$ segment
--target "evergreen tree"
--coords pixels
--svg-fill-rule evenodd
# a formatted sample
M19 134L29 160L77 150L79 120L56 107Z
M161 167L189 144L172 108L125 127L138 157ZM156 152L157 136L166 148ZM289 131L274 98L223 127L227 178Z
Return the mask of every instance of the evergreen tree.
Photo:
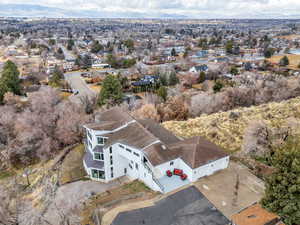
M93 44L91 48L91 52L93 53L97 53L104 49L104 47L98 42L100 41L96 41L94 42L93 43Z
M64 54L62 49L60 47L57 51L58 54Z
M157 91L157 95L160 97L165 101L167 100L167 94L168 96L167 89L165 86L161 86Z
M173 86L174 85L178 84L179 82L179 80L175 72L172 72L169 77L169 85Z
M227 55L228 54L233 54L233 40L232 42L231 40L227 42L225 47Z
M105 105L110 106L112 106L117 105L122 103L123 95L122 90L122 86L118 78L112 75L107 75L103 82L102 89L101 89L98 101L98 104L101 106Z
M50 76L49 84L54 87L59 87L61 83L61 81L63 78L63 72L56 66L53 73L51 77Z
M171 56L176 56L177 54L175 48L172 48L171 52Z
M203 83L205 81L206 77L206 75L204 71L203 71L201 72L200 72L198 80L198 83Z
M67 46L67 50L71 51L72 50L75 43L74 40L70 39L69 38Z
M287 56L285 56L282 58L281 59L279 63L280 66L285 66L289 65L289 60Z
M216 81L215 86L214 84L213 89L215 93L220 92L224 85L219 81Z
M234 75L237 75L239 73L238 69L234 66L232 66L230 70L230 73Z
M12 61L8 60L5 64L3 68L2 74L0 80L0 100L1 104L3 102L3 98L6 92L11 92L17 95L20 95L21 93L21 88L19 76L19 71L17 67Z
M164 86L167 86L168 84L168 82L166 74L163 73L159 75L160 84Z
M202 38L204 39L200 39L198 43L198 47L203 48L201 49L206 50L208 47L208 42L206 38Z
M128 48L129 52L132 52L134 49L134 41L131 39L126 40L124 41L124 45Z
M117 61L116 57L112 54L108 54L106 58L106 62L109 64L114 68L118 67L117 66Z
M91 67L92 65L92 61L91 57L87 54L82 58L82 65L83 69L87 69Z
M272 157L271 162L275 168L275 172L271 176L267 178L265 195L262 201L262 205L269 210L277 214L282 217L287 225L293 225L300 224L300 146L299 137L291 137L287 142L287 143L275 151Z
M268 48L264 50L264 54L265 58L270 58L274 55L275 51L276 50L272 48Z

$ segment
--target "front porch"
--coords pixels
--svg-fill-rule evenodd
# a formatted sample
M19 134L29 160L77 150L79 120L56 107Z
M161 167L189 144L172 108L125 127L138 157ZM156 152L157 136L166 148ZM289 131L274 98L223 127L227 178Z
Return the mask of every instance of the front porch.
M172 191L189 184L191 183L188 179L184 180L181 179L180 176L173 175L172 177L164 176L159 179L158 180L160 184L164 187L164 193L167 193Z

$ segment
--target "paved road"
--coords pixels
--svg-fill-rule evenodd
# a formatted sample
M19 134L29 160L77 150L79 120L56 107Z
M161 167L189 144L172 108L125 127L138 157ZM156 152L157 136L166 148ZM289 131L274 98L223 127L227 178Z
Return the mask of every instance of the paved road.
M80 103L80 98L86 96L87 96L90 98L96 96L96 92L90 89L83 79L82 79L80 75L82 73L78 72L71 72L73 73L68 73L64 74L65 78L65 80L69 83L73 90L80 92L76 95L72 95L70 98L70 100L76 103Z
M224 216L205 198L203 194L199 192L196 188L192 186L192 187L185 189L170 196L160 201L153 206L139 209L127 212L120 213L113 222L112 225L225 225L229 224L229 220Z

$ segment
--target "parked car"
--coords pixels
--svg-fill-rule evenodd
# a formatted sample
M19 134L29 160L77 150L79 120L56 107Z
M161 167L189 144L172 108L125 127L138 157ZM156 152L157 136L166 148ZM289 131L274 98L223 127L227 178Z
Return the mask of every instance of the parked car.
M89 73L81 73L82 78L83 77L90 78L91 76L91 74Z
M174 169L173 174L179 176L181 176L183 174L183 170L178 169Z
M167 170L166 173L168 177L172 177L173 174L172 173L170 170Z
M183 174L179 177L181 177L181 180L186 180L187 179L187 175L185 174Z

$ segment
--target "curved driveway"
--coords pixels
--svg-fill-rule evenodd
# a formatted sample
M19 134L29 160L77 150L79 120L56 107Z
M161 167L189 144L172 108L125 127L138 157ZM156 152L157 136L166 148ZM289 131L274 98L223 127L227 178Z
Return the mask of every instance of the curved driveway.
M89 88L85 81L82 78L80 74L82 73L80 72L73 72L69 73L66 73L64 74L65 80L69 83L71 87L76 93L76 91L80 92L76 95L74 95L70 96L70 100L77 103L80 103L80 98L86 96L87 96L90 98L94 97L98 94L96 92Z

